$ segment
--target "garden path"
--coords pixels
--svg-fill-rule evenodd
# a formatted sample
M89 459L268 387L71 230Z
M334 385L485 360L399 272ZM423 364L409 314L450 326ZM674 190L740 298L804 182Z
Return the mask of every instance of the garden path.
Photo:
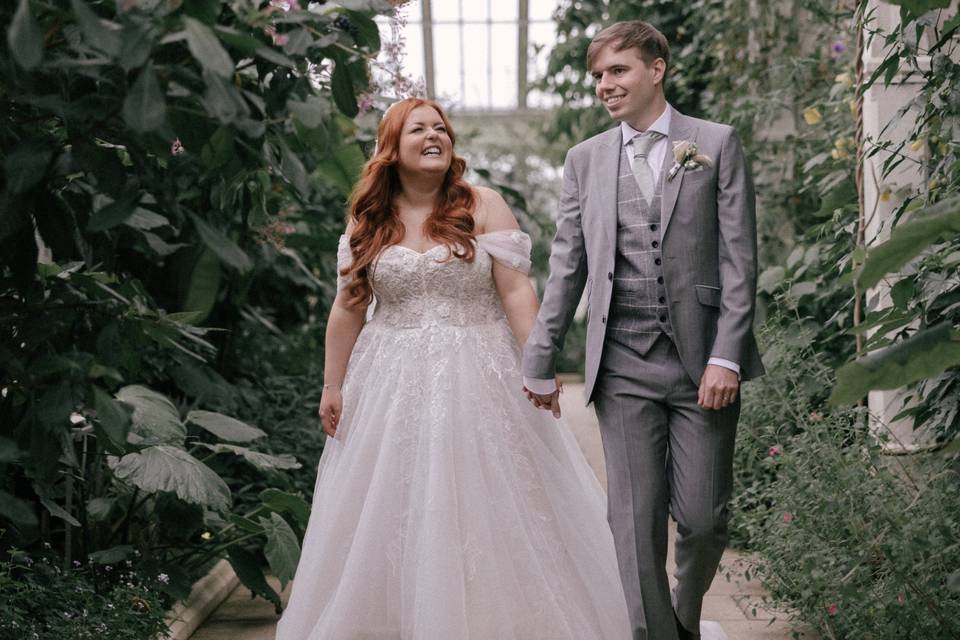
M784 640L792 637L789 627L784 619L774 619L774 615L757 607L764 591L757 581L745 580L737 569L742 562L741 555L729 549L722 559L722 571L731 574L729 581L723 574L717 577L704 601L702 631L704 640ZM230 596L194 634L190 640L273 640L277 617L271 604L259 598L252 601L248 589L239 586ZM581 405L582 385L567 382L561 403L567 423L574 433L589 462L605 487L606 481L602 449L596 418L592 408ZM672 558L674 529L671 522L669 567L674 563ZM290 585L281 595L285 604L290 589ZM801 637L812 640L816 636L807 632ZM279 589L277 581L271 577L272 587Z

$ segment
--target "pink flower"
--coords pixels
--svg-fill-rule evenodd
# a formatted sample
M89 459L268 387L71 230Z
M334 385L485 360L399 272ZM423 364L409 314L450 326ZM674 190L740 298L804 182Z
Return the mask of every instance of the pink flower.
M905 604L906 599L904 594L902 593L901 593L897 595L897 600L898 604L902 605Z
M182 154L184 151L184 147L178 137L173 142L171 146L171 155L175 155L174 156Z
M782 449L778 446L774 445L776 446L771 446L769 450L769 456L772 457L776 457L781 455L782 453Z
M278 34L273 34L273 43L278 46L284 46L288 41L290 37L286 34Z
M809 417L810 421L815 422L819 422L823 420L823 415L816 411L812 411L809 415Z
M787 511L785 512L784 512L782 517L783 521L783 522L788 524L792 522L794 520L794 516L791 512Z
M836 614L838 610L839 606L837 603L830 603L827 607L827 611L830 616L832 616Z

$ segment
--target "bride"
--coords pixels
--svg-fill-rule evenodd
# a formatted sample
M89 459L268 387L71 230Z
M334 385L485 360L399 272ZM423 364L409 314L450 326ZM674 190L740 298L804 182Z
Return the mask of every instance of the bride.
M455 136L441 107L430 100L408 99L392 105L379 125L377 148L353 194L348 226L338 251L338 291L328 322L320 416L328 439L319 466L312 511L288 607L278 625L277 640L618 640L631 636L603 492L569 430L523 397L518 348L526 339L537 313L537 299L528 279L530 243L500 195L464 181L465 160L453 154ZM376 300L370 320L366 308Z

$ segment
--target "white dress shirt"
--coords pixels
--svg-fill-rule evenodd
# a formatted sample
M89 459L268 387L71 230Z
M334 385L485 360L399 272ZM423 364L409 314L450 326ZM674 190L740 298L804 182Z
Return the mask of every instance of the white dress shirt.
M669 143L669 130L671 118L671 108L668 103L663 112L648 129L664 135L652 145L646 159L653 173L654 180L659 181L665 155L668 151ZM635 160L633 150L633 138L637 135L643 133L625 122L620 122L622 142L632 171ZM536 379L524 377L524 385L528 390L540 395L548 395L556 389L555 380ZM739 364L722 358L710 357L707 362L735 371L739 379L740 370Z

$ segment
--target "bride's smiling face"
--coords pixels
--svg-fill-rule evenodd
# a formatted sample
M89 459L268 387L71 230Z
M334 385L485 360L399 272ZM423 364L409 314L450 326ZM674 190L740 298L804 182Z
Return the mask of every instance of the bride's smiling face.
M399 142L398 164L400 169L411 172L444 173L449 169L453 154L453 145L444 122L439 113L431 107L424 105L412 110L404 123Z

